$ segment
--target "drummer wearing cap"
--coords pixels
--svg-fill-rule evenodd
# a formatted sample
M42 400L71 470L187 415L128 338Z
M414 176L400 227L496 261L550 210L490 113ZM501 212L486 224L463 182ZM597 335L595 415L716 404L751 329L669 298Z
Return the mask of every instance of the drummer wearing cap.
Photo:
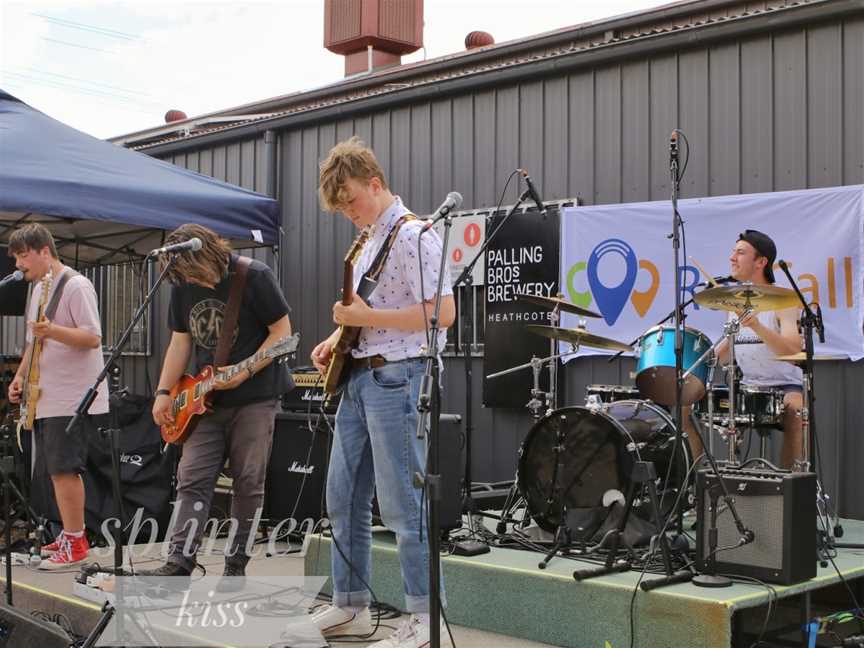
M775 356L799 353L802 348L802 338L797 326L798 308L746 314L739 311L741 328L735 340L735 360L741 370L743 386L775 388L784 391L784 410L783 417L784 437L781 455L781 465L789 469L802 453L802 436L801 413L803 403L802 370L793 364L776 360ZM755 285L775 284L773 265L777 255L776 245L770 237L760 231L749 229L740 234L730 257L731 274L738 282L749 282ZM728 342L724 341L718 346L718 356L723 365L729 362Z

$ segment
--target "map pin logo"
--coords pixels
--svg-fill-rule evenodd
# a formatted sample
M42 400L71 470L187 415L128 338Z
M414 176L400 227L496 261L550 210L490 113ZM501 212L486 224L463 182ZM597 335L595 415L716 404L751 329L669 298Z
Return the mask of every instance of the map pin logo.
M588 274L589 286L599 309L606 323L611 326L617 321L629 297L634 286L638 270L638 263L634 251L625 241L618 239L608 239L598 244L592 252L588 262ZM623 281L617 286L605 286L601 281L598 275L598 268L600 260L605 254L617 254L622 257L626 265L626 272Z

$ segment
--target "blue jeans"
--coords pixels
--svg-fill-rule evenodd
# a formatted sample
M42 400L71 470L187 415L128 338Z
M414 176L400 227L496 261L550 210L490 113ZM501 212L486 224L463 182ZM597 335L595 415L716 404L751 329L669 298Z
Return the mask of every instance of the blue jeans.
M362 607L372 602L367 585L371 582L371 505L375 485L383 524L395 533L406 601L406 611L414 613L429 612L429 563L427 530L421 503L422 491L413 484L414 473L426 474L426 440L416 438L417 417L416 404L424 369L424 360L412 359L398 362L390 362L379 368L354 369L344 390L336 418L336 428L329 466L326 497L328 513L336 546L331 549L334 605Z

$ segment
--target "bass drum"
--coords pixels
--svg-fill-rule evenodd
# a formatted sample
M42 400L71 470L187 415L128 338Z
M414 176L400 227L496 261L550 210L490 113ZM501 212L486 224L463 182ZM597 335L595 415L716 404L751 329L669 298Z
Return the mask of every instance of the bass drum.
M688 444L683 442L677 460L673 461L675 442L673 422L662 408L648 401L625 400L605 404L598 408L568 407L556 410L542 418L531 428L520 449L517 476L517 486L526 503L529 514L546 531L555 532L559 525L564 507L569 511L595 509L609 505L609 498L627 494L634 461L652 461L656 470L658 495L661 501L661 517L668 515L680 490L688 486L684 482L691 461ZM651 522L647 488L643 487L634 500L634 513ZM563 439L557 452L559 430ZM683 504L687 508L691 503L686 498Z

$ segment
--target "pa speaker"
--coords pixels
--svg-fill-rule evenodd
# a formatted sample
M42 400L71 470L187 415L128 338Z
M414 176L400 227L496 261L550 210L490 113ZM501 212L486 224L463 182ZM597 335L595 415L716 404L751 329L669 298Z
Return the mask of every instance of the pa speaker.
M740 536L732 514L723 499L717 475L709 469L697 472L697 565L700 570L725 574L747 576L769 582L789 585L813 578L816 574L817 561L816 546L816 474L724 469L720 474L745 527L754 533L754 542L737 547ZM711 530L712 508L716 504L717 541L713 564L705 565L710 556L709 537Z
M41 648L69 648L72 642L69 636L58 626L33 617L4 604L0 604L0 648L18 648L26 646L37 646Z

